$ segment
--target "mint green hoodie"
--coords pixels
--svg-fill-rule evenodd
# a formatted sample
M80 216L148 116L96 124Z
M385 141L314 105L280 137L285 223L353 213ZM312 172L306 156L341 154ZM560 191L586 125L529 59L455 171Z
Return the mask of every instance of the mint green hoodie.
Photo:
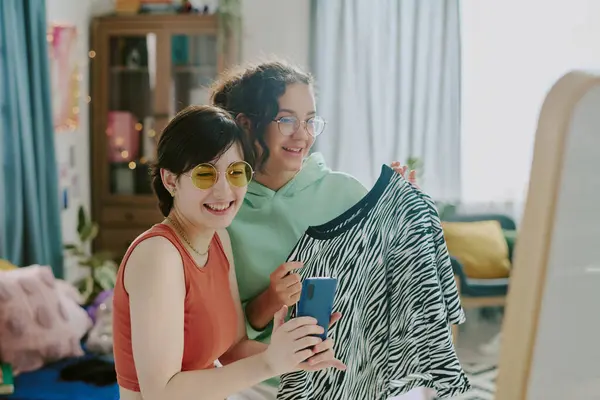
M243 305L267 289L270 282L270 274L280 265L286 261L295 244L309 226L322 224L338 216L356 203L367 193L367 189L356 179L344 173L333 171L327 167L321 153L313 153L304 162L302 169L294 178L278 191L274 191L254 181L250 183L243 205L228 230L231 238L240 296ZM248 337L268 344L271 333L270 326L260 333L247 324ZM273 379L267 382L274 386L278 384L278 379Z

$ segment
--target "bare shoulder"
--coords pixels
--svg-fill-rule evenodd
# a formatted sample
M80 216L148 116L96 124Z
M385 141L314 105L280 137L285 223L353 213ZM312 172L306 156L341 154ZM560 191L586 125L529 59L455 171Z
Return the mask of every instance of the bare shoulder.
M132 252L125 266L124 281L126 290L129 292L131 288L137 286L136 283L142 283L156 285L168 285L174 282L178 282L184 276L183 267L183 262L180 254L176 247L166 238L161 236L155 236L144 240L138 244Z
M229 235L226 229L219 229L216 233L218 236L222 244L223 248L230 263L233 264L233 254L231 242Z

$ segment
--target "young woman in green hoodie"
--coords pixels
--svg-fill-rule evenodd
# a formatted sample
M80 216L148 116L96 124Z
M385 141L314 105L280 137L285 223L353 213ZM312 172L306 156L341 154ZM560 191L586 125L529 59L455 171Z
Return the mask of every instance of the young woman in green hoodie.
M228 230L231 238L240 295L245 310L248 337L267 343L271 335L271 326L274 313L284 305L292 306L299 298L301 289L300 276L293 271L302 267L301 263L285 261L290 252L308 226L322 224L338 216L359 201L368 191L358 180L347 174L329 169L320 153L308 154L316 138L325 128L325 120L317 114L312 76L284 62L275 61L230 71L213 85L212 103L229 111L257 146L258 160L254 180L250 183L242 206ZM243 399L275 399L279 380L274 378L257 387ZM404 174L407 169L396 162L391 165L398 172ZM414 171L410 171L409 178L414 184ZM333 315L334 320L341 316Z

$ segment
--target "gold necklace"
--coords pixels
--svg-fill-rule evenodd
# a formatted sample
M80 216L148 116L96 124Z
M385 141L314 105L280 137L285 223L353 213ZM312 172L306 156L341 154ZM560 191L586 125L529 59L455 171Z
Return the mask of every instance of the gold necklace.
M209 245L206 251L207 252L202 253L197 250L190 242L187 237L180 225L179 222L176 222L169 217L167 216L166 218L175 228L181 237L185 242L198 256L203 257L207 255L209 251L210 247L210 243Z

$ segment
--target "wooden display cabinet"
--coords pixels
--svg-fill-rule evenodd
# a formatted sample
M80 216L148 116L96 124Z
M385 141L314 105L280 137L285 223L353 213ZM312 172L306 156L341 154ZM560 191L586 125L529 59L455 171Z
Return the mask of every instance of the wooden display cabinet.
M91 105L90 109L92 216L99 225L99 234L94 244L95 249L112 251L119 262L132 241L141 233L163 219L150 185L149 167L155 159L157 141L161 131L178 111L191 104L208 104L208 86L222 70L236 61L237 45L231 39L219 40L219 15L183 15L144 15L99 17L92 21L92 41L90 53Z

